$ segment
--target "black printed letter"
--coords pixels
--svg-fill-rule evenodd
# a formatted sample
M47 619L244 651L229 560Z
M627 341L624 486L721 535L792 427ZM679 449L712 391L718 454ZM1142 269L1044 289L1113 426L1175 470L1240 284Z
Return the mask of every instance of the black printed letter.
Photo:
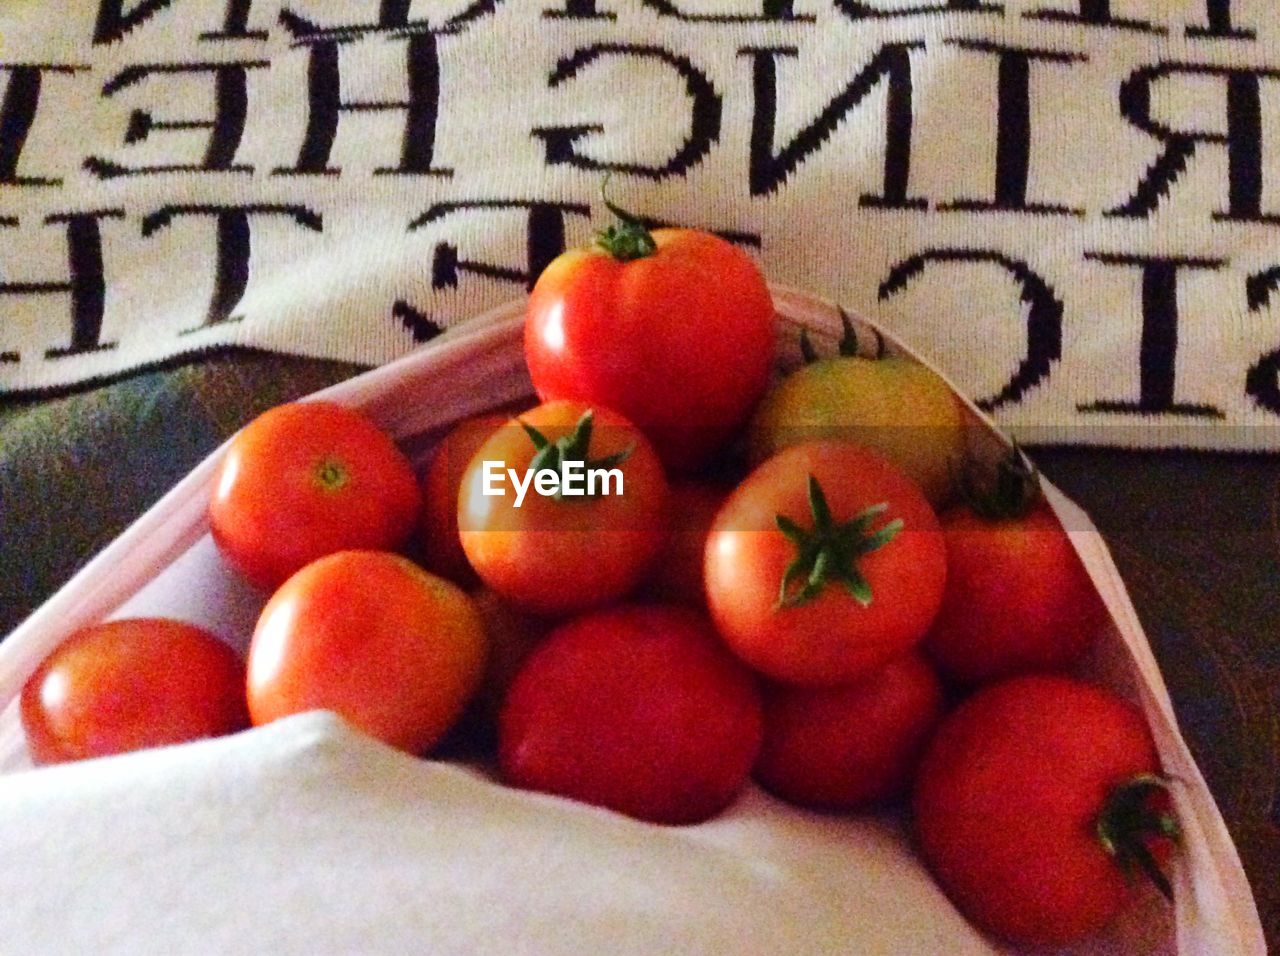
M531 132L544 141L547 164L570 164L580 169L621 171L657 180L685 173L705 157L720 136L723 101L707 76L687 59L671 53L660 47L623 45L604 43L578 50L570 57L560 60L549 79L549 86L554 88L577 76L585 67L606 56L617 56L656 60L666 64L683 79L690 100L691 128L686 141L664 164L655 166L632 163L598 161L578 152L577 143L592 133L602 132L604 127L596 123L564 127L537 127Z
M269 61L246 61L242 62L145 65L127 67L103 87L103 95L110 97L156 74L171 75L209 74L215 78L215 112L213 120L160 120L147 110L134 109L124 139L126 144L140 142L159 130L207 129L210 134L203 161L197 164L172 164L132 167L122 165L101 157L91 156L84 160L84 167L104 179L136 175L148 175L160 173L214 171L252 174L253 166L235 164L234 159L244 132L247 110L247 71L269 67Z
M940 206L944 210L983 211L1013 211L1037 214L1061 214L1083 216L1084 210L1057 205L1028 204L1026 200L1030 165L1031 131L1030 65L1033 60L1055 63L1084 62L1086 56L1053 51L1007 47L982 41L949 41L963 49L995 54L998 58L998 96L996 162L994 201L978 200L961 200Z
M1024 262L1010 259L995 250L933 249L911 257L894 266L879 288L879 299L884 300L898 293L924 272L926 265L932 262L990 263L998 266L1013 277L1019 285L1021 302L1027 303L1027 351L1018 368L1008 383L996 395L977 401L978 406L989 411L1006 404L1018 402L1029 390L1042 382L1050 374L1053 364L1061 359L1064 306L1047 283Z
M48 73L70 74L90 68L83 66L47 64L0 65L0 74L7 73L9 77L3 98L0 102L0 184L23 186L57 186L62 184L62 178L31 177L20 176L17 171L23 148L37 114L43 74Z
M687 13L681 10L673 0L641 0L645 4L663 16L689 22L745 23L754 22L811 22L816 18L810 14L798 15L794 14L794 0L758 0L762 8L762 14L739 14L721 13L705 14Z
M795 47L745 48L740 53L754 58L753 82L755 99L750 151L750 189L753 196L775 192L807 156L821 147L841 122L885 76L889 78L885 126L885 162L882 195L863 195L860 201L862 206L927 209L927 200L908 197L912 128L912 80L910 50L923 48L923 42L886 45L821 112L816 119L778 152L774 152L778 94L777 58L798 55Z
M1028 18L1048 21L1163 34L1168 32L1165 28L1156 26L1146 21L1111 17L1111 0L1078 0L1078 12L1069 12L1052 9L1035 9L1023 15Z
M1142 305L1143 319L1139 360L1139 400L1104 400L1078 406L1080 412L1167 414L1220 418L1224 414L1214 406L1182 403L1175 400L1175 375L1178 322L1177 290L1179 268L1218 270L1226 264L1224 260L1176 258L1161 259L1085 252L1085 258L1113 266L1141 269L1142 279Z
M406 56L409 97L406 102L347 102L342 99L339 60L339 40L327 39L311 43L308 75L309 119L297 165L274 169L275 175L337 175L341 170L328 165L341 114L345 112L401 111L406 115L400 163L397 167L379 167L374 174L452 176L452 169L433 167L440 86L440 69L436 34L428 32L408 36Z
M1003 14L1003 8L1000 4L985 3L980 0L946 0L906 8L890 9L881 9L863 0L835 0L836 7L852 20L875 19L884 19L940 13L968 13Z
M60 358L115 348L116 342L100 342L104 314L105 290L100 219L123 219L126 213L121 209L102 210L50 215L45 220L46 224L64 224L67 239L69 278L64 281L8 282L0 280L0 296L68 294L70 299L72 324L70 347L49 349L44 355L48 358Z
M1225 145L1228 161L1228 210L1213 213L1217 220L1280 224L1280 216L1264 214L1261 208L1263 188L1260 80L1280 78L1280 71L1260 69L1252 70L1189 64L1163 63L1137 70L1120 86L1120 110L1133 125L1164 143L1166 148L1147 171L1131 198L1105 215L1142 218L1154 211L1174 183L1185 170L1199 143ZM1152 88L1156 80L1173 75L1214 76L1225 80L1226 132L1175 130L1151 117Z
M215 325L242 320L243 316L231 314L242 299L247 288L250 273L251 235L250 221L252 216L271 215L292 217L298 225L316 232L322 231L322 216L301 205L187 206L175 205L163 207L145 218L142 225L142 236L148 237L169 225L176 218L191 216L212 217L216 222L217 235L214 290L204 324L180 332L182 336Z

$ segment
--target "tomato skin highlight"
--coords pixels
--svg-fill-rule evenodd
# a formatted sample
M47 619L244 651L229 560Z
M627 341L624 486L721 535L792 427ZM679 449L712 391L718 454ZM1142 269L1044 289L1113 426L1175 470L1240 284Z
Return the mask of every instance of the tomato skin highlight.
M1047 504L1040 503L1024 517L990 520L962 507L942 516L948 556L948 578L942 606L925 641L925 650L945 677L962 684L978 684L1024 672L1067 670L1089 650L1107 620L1107 611L1062 526Z
M51 653L24 685L19 708L33 762L49 764L102 756L228 734L248 727L243 681L244 666L234 651L206 630L178 620L143 618L117 620L87 627L72 634Z
M509 479L501 496L485 495L485 462L496 462L503 475L510 469L523 476L538 450L515 418L497 430L476 453L463 476L457 504L461 543L468 560L484 584L524 611L545 615L561 615L601 606L624 596L638 585L665 544L668 533L668 487L662 466L650 442L626 419L607 408L566 401L545 403L517 418L553 442L571 433L586 411L592 411L595 423L588 457L598 459L630 450L629 456L616 467L623 473L622 492L588 497L554 498L530 489L519 508Z
M232 439L220 466L209 511L211 533L225 559L254 585L268 592L311 561L338 551L352 549L395 550L404 544L412 532L420 503L417 481L410 464L388 436L362 414L329 401L293 402L271 409L249 423Z
M482 621L468 596L449 581L430 574L402 556L384 552L344 551L319 559L292 576L270 599L258 620L249 651L247 680L249 709L254 726L313 709L331 709L368 735L416 755L433 746L454 724L478 686L486 663L487 645Z
M721 647L705 617L684 607L630 605L584 615L559 626L531 654L512 685L500 716L500 763L504 778L516 786L562 795L656 823L687 824L706 820L728 805L744 785L760 745L762 730L759 694L751 674Z
M472 586L478 582L478 578L468 562L460 540L457 518L457 502L463 474L475 453L497 429L508 422L510 417L502 413L490 413L465 420L454 427L440 442L433 452L421 481L422 501L418 529L422 555L421 562L426 569L464 587Z
M1133 897L1133 884L1101 846L1094 828L1111 789L1136 775L1160 772L1154 741L1140 711L1107 690L1062 676L1028 675L989 685L965 701L943 722L921 762L913 795L914 828L920 852L949 896L970 920L995 936L1022 945L1060 945L1078 940L1105 927Z
M841 442L819 442L787 448L754 470L725 502L708 537L704 569L710 612L728 646L753 668L772 679L787 683L830 686L857 680L919 643L941 603L946 574L945 546L935 514L917 486L891 463L866 448ZM890 543L858 559L858 567L871 587L872 602L864 608L839 583L829 583L815 599L796 607L778 607L779 586L798 549L775 525L779 513L804 527L812 524L806 487L809 475L819 480L836 520L849 520L873 505L888 504L877 526L901 518L904 528Z
M529 300L525 330L525 355L534 386L542 400L569 399L612 407L640 427L653 442L668 470L688 473L709 463L745 422L767 385L774 355L775 332L772 299L760 270L746 253L713 234L687 229L661 229L651 232L658 249L652 256L621 262L599 247L570 250L551 263L539 278Z
M809 688L775 684L765 688L765 737L754 775L765 788L783 799L802 806L835 811L862 811L889 803L906 793L923 749L943 715L945 704L941 682L922 656L914 651L895 659L855 683L834 687Z

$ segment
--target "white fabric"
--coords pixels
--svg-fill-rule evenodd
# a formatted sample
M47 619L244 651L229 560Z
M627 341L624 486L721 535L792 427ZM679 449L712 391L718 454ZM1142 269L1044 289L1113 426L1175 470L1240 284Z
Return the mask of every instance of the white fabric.
M18 953L96 952L767 953L981 953L996 948L975 935L925 877L902 831L889 820L843 821L808 815L749 790L725 817L694 828L666 829L637 824L597 810L506 790L467 770L417 761L366 740L330 718L309 716L219 741L0 777L0 950ZM1050 497L1114 619L1087 672L1140 703L1152 727L1186 835L1186 847L1175 872L1176 914L1151 898L1111 932L1072 953L1143 953L1188 956L1263 956L1266 946L1248 884L1222 819L1182 739L1158 669L1107 549L1086 515L1050 487ZM167 614L206 625L242 649L262 601L223 566L207 534L204 512L215 453L0 646L0 772L30 768L16 712L16 694L42 658L77 625L108 616ZM445 424L528 393L520 352L520 308L517 301L415 355L322 393L366 410L411 450L422 451ZM839 323L831 306L776 288L787 355L800 325L828 341ZM990 456L1006 446L975 411L969 432L974 455Z
M770 278L838 300L910 340L1025 440L1280 449L1280 328L1277 311L1280 150L1280 25L1269 0L988 0L343 0L89 0L60 4L8 0L0 6L0 95L5 103L0 154L0 391L41 391L208 349L239 345L377 364L515 294L562 244L582 244L605 218L597 197L603 171L613 169L615 199L658 220L724 230L757 249Z

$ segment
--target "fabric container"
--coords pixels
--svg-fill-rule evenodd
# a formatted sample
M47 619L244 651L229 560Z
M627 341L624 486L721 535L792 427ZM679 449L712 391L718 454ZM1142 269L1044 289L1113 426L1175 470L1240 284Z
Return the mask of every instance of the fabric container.
M243 652L264 599L224 566L208 534L205 510L222 450L213 453L0 645L0 767L7 775L0 785L0 936L8 953L111 952L749 953L972 954L1010 951L970 927L931 880L897 815L833 817L792 809L751 786L727 812L706 824L680 828L651 826L582 804L502 787L484 768L416 759L364 737L330 714L303 715L227 738L32 771L16 709L22 685L46 655L76 628L110 617L163 615L204 625ZM1173 869L1175 907L1150 893L1104 936L1069 950L1077 953L1264 954L1266 947L1252 895L1229 834L1181 735L1157 663L1103 540L1084 513L1046 482L1045 491L1111 614L1109 629L1081 671L1138 702L1151 726L1184 830L1184 847ZM316 394L367 412L420 464L444 430L459 419L531 396L521 345L523 302L514 302L456 329L405 358ZM780 367L795 359L800 328L828 347L840 329L835 306L776 287ZM970 455L988 461L1008 450L1008 443L968 401ZM883 336L888 351L916 358L899 341ZM882 333L855 319L865 345Z

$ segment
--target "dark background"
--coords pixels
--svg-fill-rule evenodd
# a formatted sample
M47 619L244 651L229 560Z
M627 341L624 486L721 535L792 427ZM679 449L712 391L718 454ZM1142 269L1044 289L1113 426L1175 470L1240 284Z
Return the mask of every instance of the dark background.
M1280 456L1052 448L1031 449L1045 474L1090 514L1108 541L1154 648L1191 749L1212 789L1245 863L1272 948L1280 948ZM6 634L222 440L259 411L348 377L361 369L351 365L241 353L144 372L105 386L49 400L0 400L0 634Z

